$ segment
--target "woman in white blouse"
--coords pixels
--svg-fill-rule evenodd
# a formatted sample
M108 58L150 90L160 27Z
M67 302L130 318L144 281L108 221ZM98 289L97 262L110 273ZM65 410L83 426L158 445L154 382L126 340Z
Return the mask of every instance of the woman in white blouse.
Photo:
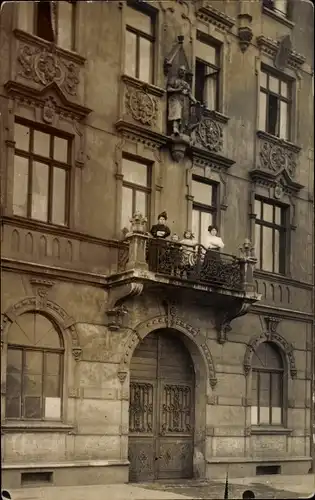
M218 235L218 231L216 227L212 225L211 224L208 228L208 230L209 234L206 241L206 248L210 250L219 250L224 248L224 244L222 240Z

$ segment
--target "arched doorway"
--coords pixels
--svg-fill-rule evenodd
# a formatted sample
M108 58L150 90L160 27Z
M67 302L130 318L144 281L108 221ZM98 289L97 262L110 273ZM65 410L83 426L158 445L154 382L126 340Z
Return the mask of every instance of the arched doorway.
M193 476L194 399L195 379L193 363L190 354L176 332L163 329L147 335L135 350L131 363L130 372L129 440L130 481L147 481L158 479L188 478Z

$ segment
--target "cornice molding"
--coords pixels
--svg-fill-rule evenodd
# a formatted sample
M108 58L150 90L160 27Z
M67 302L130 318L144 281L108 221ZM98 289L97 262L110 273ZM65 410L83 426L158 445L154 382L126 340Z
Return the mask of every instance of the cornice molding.
M260 50L260 51L273 58L276 56L279 46L280 42L273 39L269 37L263 36L265 35L261 35L256 38L257 44ZM288 61L288 65L294 69L299 69L303 65L306 60L305 56L302 55L291 49L290 54Z
M121 119L116 122L115 127L118 133L122 134L125 137L135 141L140 142L144 144L153 149L157 149L167 144L168 140L167 136L153 131L139 125L128 122Z
M202 149L192 145L191 150L191 155L194 166L205 166L203 167L209 166L212 170L224 171L228 170L235 162L235 161L223 156L219 155L219 154Z
M165 95L166 91L165 89L159 87L142 81L125 74L121 76L121 78L124 83L133 87L149 93L157 97L162 97Z
M257 136L258 138L268 140L268 142L270 142L282 147L284 147L289 150L295 153L299 153L300 152L302 148L299 146L289 141L280 138L261 130L257 131Z
M53 82L42 89L38 90L21 83L10 80L3 85L8 95L8 96L27 102L28 104L32 103L36 106L41 107L45 105L45 100L49 95L53 94L53 96L57 98L58 102L56 108L57 111L62 111L74 115L77 119L82 120L92 112L92 110L86 107L69 100L57 84Z
M219 28L224 31L230 31L235 24L236 20L235 19L216 9L206 1L202 0L196 1L196 16L198 20L207 22Z

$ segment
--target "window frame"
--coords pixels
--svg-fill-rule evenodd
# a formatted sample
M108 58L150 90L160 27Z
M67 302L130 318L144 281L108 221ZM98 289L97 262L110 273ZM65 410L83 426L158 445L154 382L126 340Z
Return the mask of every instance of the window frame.
M264 272L267 272L279 275L284 275L288 274L289 269L289 255L287 249L289 246L289 206L274 201L260 196L255 196L255 202L258 201L261 203L262 215L256 213L256 207L255 210L255 248L257 244L256 237L256 227L260 226L260 243L259 254L260 260L257 261L257 270ZM263 227L267 227L272 229L272 250L273 260L272 271L267 270L259 265L264 262L263 255ZM274 232L279 230L279 271L275 271L275 243ZM263 219L264 215L264 205L271 206L273 211L273 222L268 221ZM275 209L277 208L281 209L281 223L280 225L275 222Z
M124 73L132 78L135 78L141 81L139 73L140 63L140 39L143 38L149 41L151 45L150 55L151 65L151 78L149 82L144 82L152 85L155 83L156 75L155 53L156 49L156 39L157 31L156 18L157 14L156 10L148 5L139 5L138 2L130 0L126 2L128 7L137 11L145 15L150 19L152 30L152 36L132 26L128 25L127 19L125 25L125 33L128 32L133 33L136 37L136 50L135 71L135 75L129 75L126 71L126 65L124 59ZM125 43L124 54L124 58L126 58L126 45Z
M77 27L77 10L78 6L76 0L62 0L71 4L72 8L71 17L71 47L68 49L61 47L64 50L68 50L74 52L76 51ZM38 7L40 4L40 0L34 3L34 20L33 27L34 25L33 31L35 35L44 40L50 42L48 43L53 43L59 46L58 36L59 26L59 5L57 1L55 6L56 10L56 21L55 19L56 24L55 28L56 32L54 36L54 40L52 42L42 37L37 33L38 17Z
M193 200L192 207L192 212L197 211L200 213L212 213L212 224L216 226L217 225L218 213L219 188L219 184L209 180L197 175L193 174L192 177L192 181L198 182L210 186L212 189L212 205L207 205L197 201ZM201 222L201 218L199 214L199 226L198 230L199 232L198 239L196 234L195 236L199 244L201 244L200 240L201 230L200 226Z
M289 0L286 0L286 10L285 12L279 9L275 6L276 2L275 0L263 0L262 2L263 8L269 9L269 10L274 12L276 15L280 17L284 17L285 19L289 19L290 12L289 5Z
M29 144L29 151L20 150L14 146L13 163L13 189L14 191L15 169L15 156L28 159L28 173L27 202L26 215L22 215L14 214L12 199L12 206L13 216L25 219L55 227L62 228L69 228L71 212L71 190L72 160L73 136L52 128L30 122L19 117L15 117L14 124L18 124L29 128L30 133ZM46 221L32 217L32 197L33 165L34 161L39 162L48 166L48 182L47 205L47 219ZM65 205L64 224L59 224L52 222L53 202L53 178L54 168L58 168L65 171ZM34 141L34 131L46 133L50 136L49 154L49 158L33 153ZM54 141L55 137L67 140L67 164L57 160L53 159Z
M263 86L260 78L259 95L259 114L261 114L261 94L266 94L266 105L264 111L264 126L263 131L272 135L282 140L290 141L292 134L292 122L293 100L293 80L284 75L280 75L276 72L269 69L262 65L260 72L266 74L266 87ZM276 133L274 134L270 131L269 116L269 96L277 97L277 116ZM280 138L280 127L281 115L280 106L281 102L285 102L287 105L287 123L286 138ZM279 93L270 90L270 77L276 78L279 82L279 84L284 83L288 85L288 97L285 97Z
M252 380L254 372L256 375L256 398L253 397L253 388L251 393L252 406L257 408L257 423L251 423L252 426L262 427L266 426L275 427L283 427L285 424L286 396L285 371L285 361L280 349L276 348L270 341L269 343L280 357L282 362L282 368L260 367L256 367L252 364ZM265 406L260 405L260 377L262 373L269 375L269 383L268 398L269 402L268 406L269 412L269 422L260 422L260 409ZM277 423L272 423L272 409L276 407L276 406L272 404L272 397L274 393L274 387L272 382L274 373L280 376L279 398L281 402L281 421ZM269 342L262 342L257 348L258 349L263 344Z
M205 96L207 92L207 80L211 78L215 81L215 96L214 111L220 111L220 88L221 70L222 72L221 63L221 44L211 38L211 39L203 33L197 30L196 40L205 45L209 46L215 50L215 55L216 63L215 65L204 60L196 55L195 60L195 76L194 74L195 81L194 90L194 94L197 100L199 100L196 90L197 74L197 64L202 64L204 68L203 80L202 84L203 88L202 93L203 94L201 103L205 104L206 101ZM206 74L206 72L209 68L213 73ZM212 109L208 106L207 102L207 109Z
M147 223L150 228L151 212L151 207L152 185L152 164L143 158L139 158L129 154L123 154L122 159L122 192L121 215L121 230L124 230L122 218L122 208L124 200L123 192L125 187L126 187L132 190L132 207L131 216L132 218L136 210L136 192L140 192L145 193L146 198L146 213L141 215L147 218ZM123 172L123 164L124 160L128 160L142 165L146 167L147 171L147 186L141 185L134 183L125 180Z

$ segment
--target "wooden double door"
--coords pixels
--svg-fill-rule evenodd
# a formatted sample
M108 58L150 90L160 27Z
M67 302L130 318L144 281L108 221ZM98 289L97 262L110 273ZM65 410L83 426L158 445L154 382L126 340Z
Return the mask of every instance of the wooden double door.
M192 360L189 353L183 343L175 334L168 330L163 330L148 335L136 349L131 362L129 424L129 438L130 482L149 481L156 479L167 479L190 478L193 474L194 399L194 392L195 380Z

